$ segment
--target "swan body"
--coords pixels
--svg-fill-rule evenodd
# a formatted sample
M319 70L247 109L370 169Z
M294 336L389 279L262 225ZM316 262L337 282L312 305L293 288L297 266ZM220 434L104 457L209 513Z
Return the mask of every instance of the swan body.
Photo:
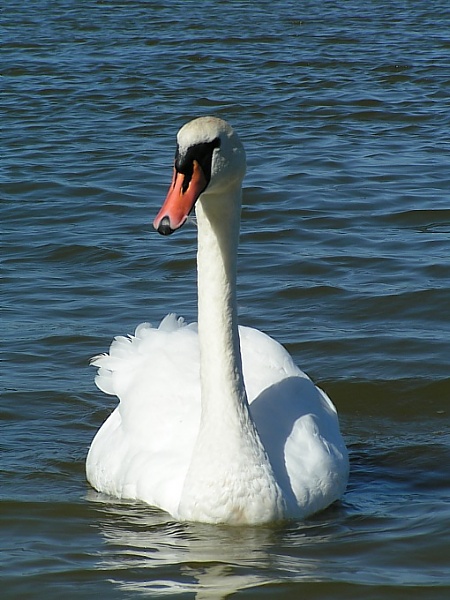
M211 523L256 524L292 518L303 518L327 507L344 493L348 477L348 456L339 429L337 413L330 399L298 368L282 346L261 331L237 325L236 269L241 203L241 185L245 170L245 154L238 137L226 122L212 117L203 117L187 123L179 132L173 179L167 198L154 222L155 229L166 236L181 227L195 204L198 226L198 324L188 324L170 313L156 329L145 323L139 326L132 337L116 337L108 353L94 358L92 363L99 368L95 383L104 392L119 397L119 404L97 433L89 450L86 468L88 481L99 491L122 498L141 500L168 512L176 519Z

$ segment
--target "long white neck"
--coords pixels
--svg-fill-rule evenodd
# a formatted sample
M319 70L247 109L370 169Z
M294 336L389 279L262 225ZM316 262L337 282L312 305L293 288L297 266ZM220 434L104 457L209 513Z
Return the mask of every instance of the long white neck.
M240 190L234 198L210 198L198 203L196 211L198 223L198 321L201 361L202 417L204 427L209 423L216 429L226 419L239 419L235 426L249 416L247 399L243 379L237 317L236 284L236 269L241 207Z
M241 188L228 191L228 197L222 194L217 198L202 196L197 204L196 210L198 226L198 320L200 351L200 366L202 407L200 429L184 488L180 509L181 516L210 522L253 523L268 521L281 517L283 511L281 493L274 479L272 469L249 412L248 403L243 379L237 317L236 286L236 268L241 206Z

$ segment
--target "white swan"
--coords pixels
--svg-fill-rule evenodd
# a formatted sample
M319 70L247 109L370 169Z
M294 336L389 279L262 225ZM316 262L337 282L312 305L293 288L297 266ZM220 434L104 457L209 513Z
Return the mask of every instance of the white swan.
M109 352L92 360L99 369L96 382L101 391L119 396L120 403L95 436L87 456L87 479L99 491L126 499L138 499L169 512L176 519L211 523L256 524L291 518L303 518L328 506L343 495L348 480L348 460L346 448L340 434L336 411L331 401L294 363L284 348L262 332L246 327L238 327L236 301L236 264L241 204L241 185L245 170L245 150L233 130L224 120L204 116L186 124L179 132L173 179L165 202L154 222L155 229L166 235L181 227L195 204L198 226L198 325L189 325L169 314L156 329L147 324L140 325L133 336L115 338Z

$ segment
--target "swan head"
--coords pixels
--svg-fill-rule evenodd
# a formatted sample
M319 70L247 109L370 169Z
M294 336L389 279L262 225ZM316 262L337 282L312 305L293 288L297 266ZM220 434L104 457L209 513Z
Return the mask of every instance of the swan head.
M230 188L240 190L246 167L245 151L236 133L226 121L215 117L200 117L185 124L178 132L172 183L164 203L153 223L154 228L163 235L169 235L183 225L200 196L212 198L208 201L217 202L224 201L220 196L233 197L229 192Z

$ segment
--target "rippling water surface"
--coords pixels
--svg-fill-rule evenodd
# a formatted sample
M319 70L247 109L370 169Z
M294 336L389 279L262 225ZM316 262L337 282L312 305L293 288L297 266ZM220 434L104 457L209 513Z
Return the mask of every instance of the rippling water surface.
M335 1L188 2L38 0L24 4L7 1L2 13L2 113L3 147L1 168L2 362L0 523L0 567L3 598L129 598L165 596L191 598L287 598L444 599L450 592L450 442L449 438L450 236L450 7L447 1ZM240 322L260 328L285 344L301 367L328 391L338 408L353 467L344 501L305 522L273 527L235 529L176 523L164 514L139 504L122 503L95 494L85 482L84 461L90 441L116 402L95 389L89 357L107 349L113 335L131 333L140 321L158 322L169 310L196 319L195 229L186 227L171 239L159 238L150 225L169 184L176 131L188 118L210 113L230 120L246 144L249 166L245 184L239 282Z

